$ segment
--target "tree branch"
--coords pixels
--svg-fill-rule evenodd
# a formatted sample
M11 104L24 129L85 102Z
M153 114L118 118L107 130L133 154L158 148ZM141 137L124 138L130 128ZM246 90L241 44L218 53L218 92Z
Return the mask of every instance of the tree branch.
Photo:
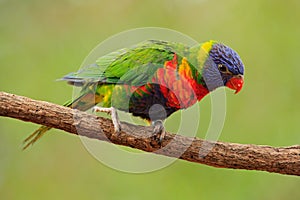
M120 134L113 134L114 129L111 120L61 106L46 102L33 100L26 97L0 92L0 116L10 117L43 125L63 130L67 132L105 141L109 141L113 143L130 147L171 157L175 157L192 162L200 163L216 167L237 169L258 170L300 176L300 146L282 147L275 147L255 145L205 141L205 140L167 133L165 138L160 145L151 137L146 137L151 135L152 129L149 127L137 126L122 122L122 130Z

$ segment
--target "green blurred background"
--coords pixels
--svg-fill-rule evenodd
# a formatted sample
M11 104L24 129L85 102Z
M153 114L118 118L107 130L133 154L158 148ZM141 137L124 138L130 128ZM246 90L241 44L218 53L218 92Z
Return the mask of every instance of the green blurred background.
M222 41L238 51L246 66L245 87L239 95L233 95L232 91L227 91L227 116L224 129L219 140L228 142L262 144L277 146L295 145L300 143L299 125L300 113L300 78L299 56L300 48L300 2L296 0L279 1L263 0L242 1L236 0L153 0L149 1L131 0L108 0L104 1L88 0L0 0L0 90L60 104L69 99L72 94L72 88L63 83L53 81L69 72L77 70L85 57L97 44L112 35L125 30L139 27L156 26L174 29L190 36L199 42L211 39ZM87 152L78 138L54 129L33 147L24 152L20 149L21 141L39 126L12 119L0 118L0 199L173 199L300 199L300 179L296 177L255 171L219 169L183 161L177 161L169 167L147 174L128 174L111 169L100 163ZM201 108L207 109L209 102L207 97L201 104Z

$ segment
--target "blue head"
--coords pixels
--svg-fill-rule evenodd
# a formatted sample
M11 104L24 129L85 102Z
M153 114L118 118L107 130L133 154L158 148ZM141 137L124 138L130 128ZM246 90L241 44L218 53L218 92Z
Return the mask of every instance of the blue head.
M203 77L206 84L209 89L213 90L221 86L226 86L232 89L236 90L236 93L241 90L244 82L243 80L244 72L244 66L238 54L234 50L227 46L221 43L214 43L212 47L209 52L209 55L204 66L203 73Z

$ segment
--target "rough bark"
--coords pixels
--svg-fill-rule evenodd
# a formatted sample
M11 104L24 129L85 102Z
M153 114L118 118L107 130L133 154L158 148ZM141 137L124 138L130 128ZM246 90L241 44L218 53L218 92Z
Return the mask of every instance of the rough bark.
M113 133L114 129L111 120L50 103L42 101L33 100L29 98L3 92L0 92L0 116L10 117L43 125L63 130L70 133L77 134L91 138L110 142L115 144L127 146L145 151L186 160L192 162L200 163L216 167L265 171L300 176L300 146L280 147L262 146L260 145L205 141L205 140L167 133L165 138L160 145L151 135L152 129L149 127L138 126L122 122L122 131L117 135Z

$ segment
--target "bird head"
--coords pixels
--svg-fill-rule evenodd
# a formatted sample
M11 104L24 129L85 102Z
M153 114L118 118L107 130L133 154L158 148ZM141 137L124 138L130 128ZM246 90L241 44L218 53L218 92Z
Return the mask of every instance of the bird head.
M236 91L234 92L237 93L242 89L244 82L244 66L238 54L232 49L224 44L215 42L213 43L209 52L208 53L208 57L203 69L203 77L206 84L209 89L213 90L221 86L225 86Z

